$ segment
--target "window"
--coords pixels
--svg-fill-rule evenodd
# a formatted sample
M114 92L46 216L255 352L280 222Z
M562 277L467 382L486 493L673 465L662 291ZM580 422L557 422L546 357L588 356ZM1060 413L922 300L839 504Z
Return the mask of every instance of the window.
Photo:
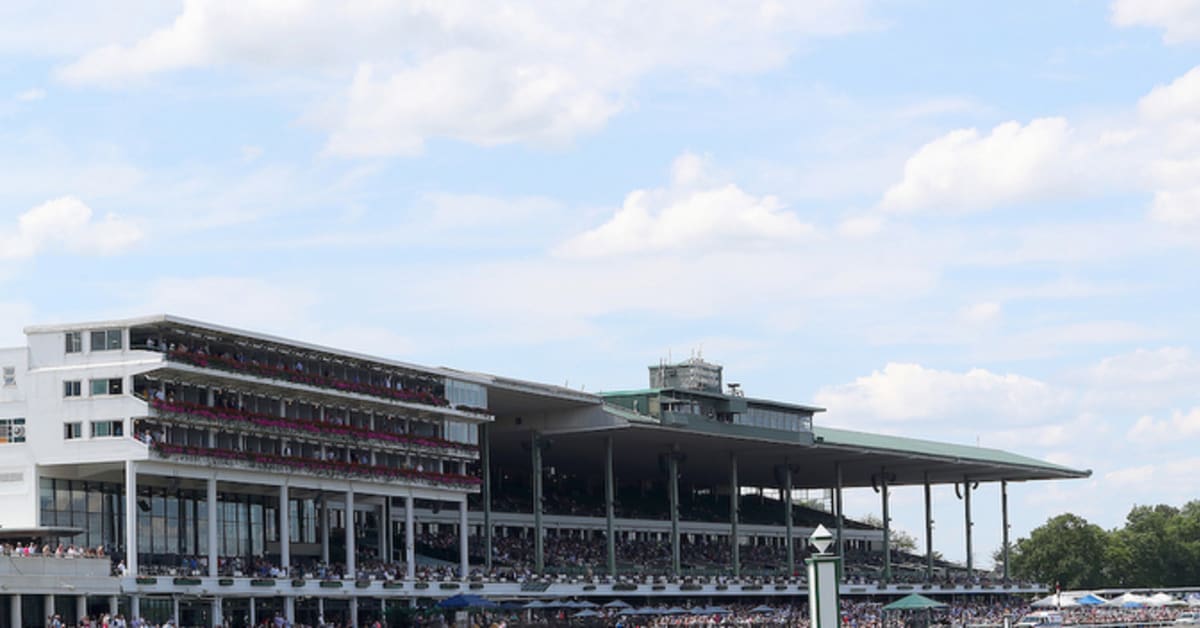
M67 332L65 335L65 352L69 354L72 353L82 353L82 336L81 332Z
M119 350L123 348L122 343L122 330L118 329L110 329L108 330L91 331L91 351Z
M123 420L111 420L109 421L95 421L91 423L92 437L119 437L123 435Z
M122 394L122 378L106 378L104 379L94 379L90 380L91 386L91 396L117 395Z
M3 386L16 386L15 371L15 367L9 366L4 366L2 372Z
M81 381L77 380L69 380L63 382L63 395L65 398L76 397L81 397Z
M0 419L0 444L5 443L21 443L25 442L25 418L13 418L11 419Z
M69 422L64 424L64 440L70 440L82 438L82 426L81 422Z

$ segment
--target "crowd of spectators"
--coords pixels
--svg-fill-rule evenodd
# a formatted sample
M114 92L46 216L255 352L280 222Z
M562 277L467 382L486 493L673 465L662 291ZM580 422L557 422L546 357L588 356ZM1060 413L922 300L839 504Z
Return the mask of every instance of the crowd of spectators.
M0 555L6 556L27 557L81 558L108 558L103 547L90 548L73 545L58 544L54 545L48 544L39 545L35 542L10 544L6 543L0 544Z

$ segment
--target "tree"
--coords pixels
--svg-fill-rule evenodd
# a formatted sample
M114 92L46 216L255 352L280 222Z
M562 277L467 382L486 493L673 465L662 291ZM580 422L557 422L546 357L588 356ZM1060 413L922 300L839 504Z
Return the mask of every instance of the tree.
M890 527L888 536L889 544L891 550L912 553L916 553L917 545L915 537L907 532L894 527ZM865 524L873 528L882 529L883 525L882 519L873 514L869 514L860 521Z
M1048 585L1059 584L1065 589L1088 589L1103 586L1107 575L1104 568L1109 543L1108 534L1102 528L1070 513L1051 518L1047 523L1033 530L1028 538L1019 539L1010 553L1011 573L1019 578L1040 582Z

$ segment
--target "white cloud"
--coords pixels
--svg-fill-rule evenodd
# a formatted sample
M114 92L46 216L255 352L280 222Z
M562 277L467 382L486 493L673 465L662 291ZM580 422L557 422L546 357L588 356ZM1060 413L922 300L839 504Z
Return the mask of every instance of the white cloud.
M984 369L972 369L964 372L942 371L910 363L889 363L883 368L847 384L823 387L816 395L816 404L829 408L829 423L867 425L883 422L967 422L978 424L994 418L1002 418L1007 424L1020 424L1043 420L1059 412L1066 398L1064 393L1041 381L1014 374L997 374Z
M1128 437L1132 440L1139 442L1157 444L1167 443L1191 437L1200 434L1200 407L1196 407L1187 412L1173 411L1169 419L1157 420L1148 415L1140 417L1129 430Z
M1115 25L1124 27L1141 26L1159 28L1163 29L1163 39L1166 44L1178 44L1200 40L1200 3L1196 0L1114 0L1111 9L1111 20Z
M1072 151L1072 130L1064 118L1040 118L1023 125L1017 122L1007 122L996 127L985 137L976 129L962 129L951 132L923 146L905 163L903 179L886 191L880 205L885 211L899 212L942 211L961 212L1021 201L1063 188L1071 178L1070 163L1065 154Z
M642 3L549 2L537 0L507 4L502 10L484 11L466 1L383 3L358 0L331 7L315 0L282 4L260 0L234 5L188 0L175 20L132 43L116 43L93 49L59 70L61 80L79 84L118 84L189 68L226 67L318 73L315 100L325 104L311 118L331 131L327 149L339 155L383 155L419 153L428 138L444 137L485 145L513 142L560 144L598 128L628 105L628 94L641 80L667 72L687 80L708 81L721 76L760 72L781 65L806 38L841 34L870 26L861 0L789 4L766 0L734 5L715 0Z
M22 102L30 102L40 100L45 98L46 94L45 90L38 88L31 88L18 93L15 97L16 100Z
M141 240L142 232L135 224L110 213L99 221L93 220L93 210L78 199L70 196L52 200L33 208L18 217L16 229L6 233L0 230L0 258L17 259L28 258L46 251L63 251L76 254L109 255L124 251Z
M991 301L987 301L973 304L964 308L961 313L962 318L969 323L977 325L990 323L998 319L1001 313L1001 304Z
M672 169L673 179L670 189L636 190L627 196L621 208L604 224L570 239L557 248L556 253L566 257L605 257L631 253L694 251L710 250L718 246L726 250L766 244L790 244L799 242L813 233L814 228L783 208L783 202L773 196L755 196L732 184L704 184L703 164L695 155L686 154L676 159Z

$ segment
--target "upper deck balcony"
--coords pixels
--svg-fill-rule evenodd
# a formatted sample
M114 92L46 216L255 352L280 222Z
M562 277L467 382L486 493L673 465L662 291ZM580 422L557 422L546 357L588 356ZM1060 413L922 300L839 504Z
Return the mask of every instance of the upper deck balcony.
M245 381L255 381L311 394L330 395L410 408L415 413L440 416L466 423L488 422L493 418L486 407L486 394L480 399L451 398L463 386L449 386L449 377L445 373L273 338L204 325L172 318L133 326L129 331L130 350L136 352L148 351L163 355L168 366L174 369L199 373L219 371Z

